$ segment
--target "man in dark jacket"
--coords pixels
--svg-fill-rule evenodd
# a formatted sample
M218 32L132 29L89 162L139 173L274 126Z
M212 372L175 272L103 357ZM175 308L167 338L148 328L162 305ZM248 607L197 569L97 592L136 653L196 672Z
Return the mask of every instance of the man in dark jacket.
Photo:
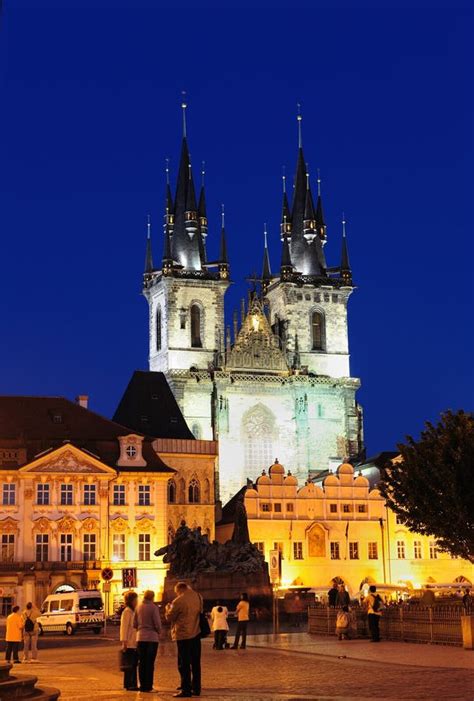
M346 589L344 584L339 584L338 591L336 599L336 605L339 607L350 606L350 596Z
M329 607L336 607L337 604L338 590L336 582L333 582L333 584L331 588L328 592L328 603Z
M177 642L178 654L178 669L181 679L181 686L179 692L173 695L179 698L184 697L199 696L201 692L201 659L200 616L203 606L202 597L184 582L178 582L175 588L176 597L171 604L167 605L165 615L167 621L171 623L171 639Z

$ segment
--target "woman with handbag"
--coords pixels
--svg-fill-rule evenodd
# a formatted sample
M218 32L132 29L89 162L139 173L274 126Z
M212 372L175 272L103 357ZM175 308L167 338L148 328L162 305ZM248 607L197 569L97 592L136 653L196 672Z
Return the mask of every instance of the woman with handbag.
M134 613L138 600L138 596L134 591L130 591L125 594L125 607L121 615L120 628L120 641L122 645L122 649L120 655L120 668L124 673L124 690L134 691L138 690L137 679L137 668L138 664L137 647L137 632L133 625Z

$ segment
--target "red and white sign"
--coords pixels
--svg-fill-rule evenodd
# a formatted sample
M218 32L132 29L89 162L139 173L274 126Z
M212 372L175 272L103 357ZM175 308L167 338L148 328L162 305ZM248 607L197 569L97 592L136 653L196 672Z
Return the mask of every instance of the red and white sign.
M110 567L106 567L102 569L101 574L102 579L107 582L113 579L114 574L112 569Z

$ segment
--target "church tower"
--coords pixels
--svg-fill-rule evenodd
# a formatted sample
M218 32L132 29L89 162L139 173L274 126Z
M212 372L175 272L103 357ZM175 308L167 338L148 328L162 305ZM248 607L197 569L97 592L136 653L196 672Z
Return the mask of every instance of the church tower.
M183 102L183 137L175 193L173 197L167 168L162 265L154 267L153 262L150 223L148 227L143 292L149 304L149 370L164 372L186 416L179 380L181 374L191 371L210 371L218 359L224 345L224 296L229 284L229 266L223 213L219 255L216 261L208 261L206 243L208 228L203 168L200 195L197 201L186 130L186 102ZM205 425L195 431L203 438L212 438L210 407L210 388L205 388L201 398L194 401L194 406L202 416Z

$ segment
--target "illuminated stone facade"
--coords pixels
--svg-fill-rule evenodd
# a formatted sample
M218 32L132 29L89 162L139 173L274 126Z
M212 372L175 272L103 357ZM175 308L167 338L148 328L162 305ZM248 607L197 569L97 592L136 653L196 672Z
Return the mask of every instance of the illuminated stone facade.
M247 305L242 305L240 324L235 313L231 324L224 322L224 296L229 284L230 268L227 252L226 233L223 216L218 257L210 261L207 254L208 225L204 184L197 202L186 134L183 139L175 196L167 183L163 254L160 265L154 267L150 229L148 233L143 292L149 304L149 370L164 373L194 437L219 441L219 494L223 503L277 454L296 475L304 480L310 473L336 466L348 456L357 456L363 449L362 411L355 398L360 381L351 377L349 363L347 305L353 286L344 231L340 266L327 267L324 248L327 236L319 184L317 201L314 205L301 144L299 148L291 212L285 191L283 198L281 231L282 249L280 268L277 275L271 275L268 249L265 244L263 272Z
M299 488L297 479L280 464L276 463L245 490L245 504L248 515L251 540L259 546L268 562L270 550L279 549L282 554L282 585L298 584L327 591L334 579L343 580L352 596L358 593L363 583L389 583L416 588L428 583L447 583L464 580L474 581L474 564L438 552L434 539L413 533L397 521L395 514L386 508L384 500L377 489L371 489L366 477L354 474L354 468L349 464L341 464L336 472L327 476L321 487L311 482ZM224 518L217 528L218 541L225 542L232 533L231 503L224 511Z

